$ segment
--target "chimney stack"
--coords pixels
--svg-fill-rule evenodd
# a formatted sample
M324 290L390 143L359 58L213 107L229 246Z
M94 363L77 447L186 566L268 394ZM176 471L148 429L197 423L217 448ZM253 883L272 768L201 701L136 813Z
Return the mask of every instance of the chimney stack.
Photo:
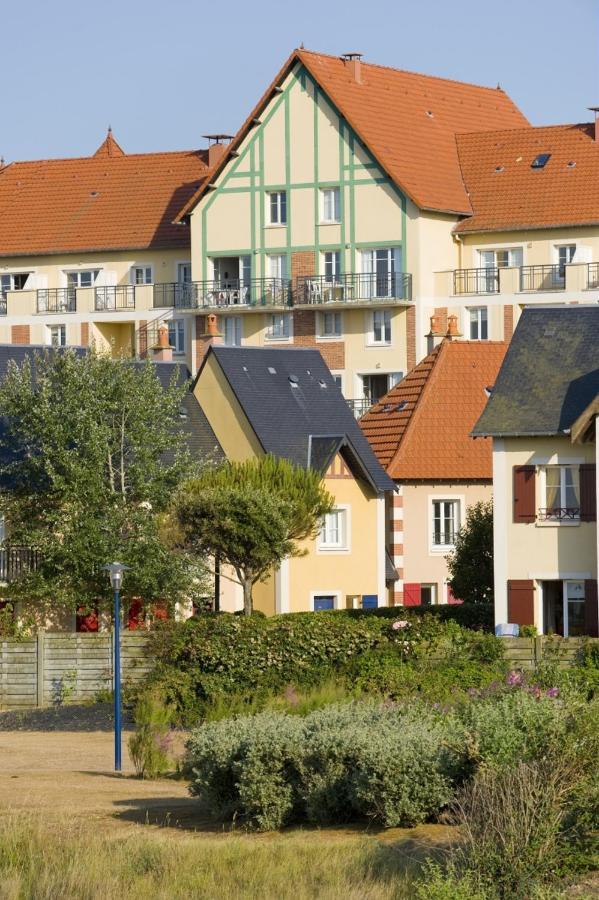
M158 336L157 342L152 348L155 361L172 362L174 348L169 344L168 329L167 325L164 322L159 325L157 330Z
M453 314L448 316L448 326L446 335L447 339L452 340L450 339L461 337L462 335L458 328L458 319L457 315Z
M431 353L441 342L445 336L444 327L443 316L439 314L430 315L430 332L426 335L427 341L427 353Z
M220 160L224 154L227 147L233 138L233 136L226 134L214 134L210 135L203 135L203 137L209 141L208 152L208 166L211 168L215 166Z
M343 54L341 58L344 62L346 67L355 83L362 84L361 62L363 55L362 53L352 52Z
M595 120L594 127L594 140L599 143L599 107L590 107L589 110L594 113Z

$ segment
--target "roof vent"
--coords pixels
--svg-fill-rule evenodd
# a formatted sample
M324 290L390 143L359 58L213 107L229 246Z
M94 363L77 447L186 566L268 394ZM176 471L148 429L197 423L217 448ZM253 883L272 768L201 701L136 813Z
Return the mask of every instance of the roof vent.
M319 379L319 384L321 388L325 389L327 388L327 384L326 383L323 379Z
M576 167L576 162L574 161L568 161L567 166L568 168L572 168Z
M399 412L403 411L408 405L408 401L404 400L403 400L396 405L395 409Z
M180 406L179 409L179 418L183 420L187 419L187 411L184 406Z
M505 170L503 165L499 165L495 167L495 172L498 173L499 173Z
M492 393L493 389L493 386L486 386L484 389L485 395L488 397L490 397Z
M434 117L434 113L430 110L427 110L426 112L426 116L432 118Z
M299 377L293 374L290 374L288 377L289 383L290 381L291 386L297 388L299 385Z
M542 153L537 155L531 164L531 168L536 169L543 169L551 157L551 153Z

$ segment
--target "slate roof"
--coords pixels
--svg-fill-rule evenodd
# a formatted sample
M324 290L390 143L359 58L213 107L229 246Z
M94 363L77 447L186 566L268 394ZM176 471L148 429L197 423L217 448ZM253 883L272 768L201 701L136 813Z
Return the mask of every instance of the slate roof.
M560 126L525 128L457 135L457 145L462 172L474 213L456 225L454 231L463 233L593 224L599 222L599 143L594 138L595 124L573 124ZM537 156L549 153L550 159L540 169L530 166Z
M492 449L490 440L473 440L469 435L487 400L486 389L495 383L507 346L505 342L445 340L360 419L360 425L378 458L390 477L396 480L492 480Z
M321 472L338 448L353 470L359 469L378 493L394 489L394 485L378 462L318 350L301 348L229 347L218 345L211 347L198 373L198 379L209 356L214 355L265 452L288 459L298 465L307 466L311 463Z
M569 305L560 307L526 307L522 313L491 396L472 433L476 436L540 436L567 433L575 421L599 393L599 306Z
M176 213L207 177L206 151L185 151L137 154L125 154L111 133L91 157L14 162L0 169L0 257L98 250L172 248L189 248L189 231L173 223Z
M357 83L340 57L299 49L293 52L246 120L211 175L211 181L223 168L249 132L265 107L275 95L276 89L296 64L301 63L337 108L392 181L421 208L468 214L472 211L467 191L462 178L456 144L456 134L528 126L528 120L502 89L475 85L364 62L361 63L361 83ZM208 186L206 182L183 207L178 218L184 217L196 204Z

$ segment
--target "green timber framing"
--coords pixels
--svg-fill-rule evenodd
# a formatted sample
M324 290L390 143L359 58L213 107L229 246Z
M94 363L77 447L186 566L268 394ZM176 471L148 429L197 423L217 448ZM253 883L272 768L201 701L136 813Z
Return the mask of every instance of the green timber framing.
M275 254L286 254L288 271L291 272L291 253L314 252L316 261L321 251L340 250L344 260L347 243L350 251L350 272L356 272L356 250L389 246L401 248L402 271L408 271L406 196L390 177L385 175L364 144L331 100L300 61L285 76L277 94L266 101L263 117L246 136L237 156L227 161L213 188L198 201L201 223L200 249L202 281L208 280L208 261L212 258L231 256L250 256L252 260L252 277L266 277L266 257ZM386 185L398 197L401 219L401 240L355 241L355 191L362 186L373 184ZM214 249L209 246L208 211L219 195L233 193L250 194L250 225L251 247ZM291 149L290 94L296 89L311 93L314 109L313 135L314 145L313 161L314 171L312 182L291 182ZM339 179L334 181L319 180L318 128L319 100L321 96L337 118L339 138ZM285 155L285 183L266 183L264 167L264 129L283 104L284 111ZM292 241L293 189L312 189L314 194L314 240L312 244L293 245ZM285 229L285 245L265 247L265 202L267 193L278 190L287 192L287 225ZM320 242L319 227L320 189L338 186L340 195L340 242L331 244ZM369 160L365 162L355 161L358 149ZM347 222L346 207L348 198L349 202L349 242L346 233ZM257 219L259 223L258 240L256 225ZM239 171L245 163L249 168Z

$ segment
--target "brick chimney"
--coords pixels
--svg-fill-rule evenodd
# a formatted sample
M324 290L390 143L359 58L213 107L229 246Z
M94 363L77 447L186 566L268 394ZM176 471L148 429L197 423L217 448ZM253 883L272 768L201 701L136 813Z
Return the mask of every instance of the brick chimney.
M427 353L431 353L435 347L439 345L445 336L444 325L444 319L445 317L439 314L430 315L430 332L426 335L427 341Z
M212 135L202 135L209 141L208 152L208 164L210 168L214 167L220 160L224 154L227 147L232 139L232 135L222 134L214 134Z
M456 338L463 336L462 335L458 328L458 319L457 315L453 314L448 316L448 326L446 336L449 340Z
M590 107L589 110L594 113L595 120L594 127L594 140L599 143L599 107Z
M354 82L358 84L363 84L362 79L361 62L363 54L355 52L343 54L341 57Z
M165 323L161 323L158 327L157 331L158 337L157 343L152 348L153 356L155 361L171 362L173 357L173 347L169 344L168 328Z

